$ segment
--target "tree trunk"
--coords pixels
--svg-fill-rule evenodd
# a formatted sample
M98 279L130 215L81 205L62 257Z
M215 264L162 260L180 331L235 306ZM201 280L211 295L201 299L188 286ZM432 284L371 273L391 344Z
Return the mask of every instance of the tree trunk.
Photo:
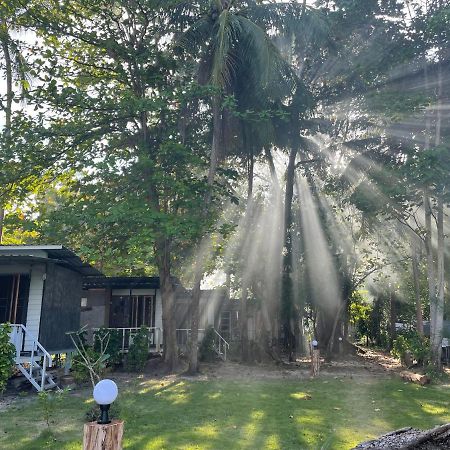
M194 283L191 302L191 331L189 339L189 364L188 373L193 374L198 373L198 335L199 313L199 307L201 291L201 282L203 278L204 267L202 265L203 255L198 255L195 264ZM213 122L213 136L211 150L210 165L208 173L208 189L205 198L204 206L202 212L202 217L206 217L208 213L208 209L212 199L212 191L214 180L221 157L222 127L221 96L215 95L212 102Z
M423 322L423 316L421 300L420 291L420 281L419 258L417 244L416 240L418 239L413 236L412 235L411 240L412 263L413 281L415 298L416 320L416 329L419 334L423 336L424 335Z
M433 362L437 367L441 367L442 342L443 334L444 299L445 281L444 262L445 254L444 249L444 222L443 201L442 194L438 194L437 205L437 285L436 313L434 339L432 348Z
M433 342L435 342L436 312L436 282L435 278L434 255L432 244L432 212L430 198L428 189L425 189L424 194L425 224L425 245L427 261L428 294L430 309L430 338L432 349L434 348Z
M289 353L289 360L294 362L296 355L296 351L295 344L296 340L295 335L295 326L294 322L298 320L293 299L293 285L291 276L292 270L292 237L291 233L292 217L292 204L295 176L295 160L298 152L297 148L293 147L290 152L288 166L286 176L286 183L284 213L284 248L283 250L285 254L283 263L282 286L282 305L283 321L286 345Z
M157 243L158 261L161 293L162 309L163 335L163 350L164 361L169 371L175 370L178 359L176 338L175 305L174 291L170 274L170 260L169 243L166 239L162 239Z
M396 337L396 322L397 318L396 303L396 299L391 290L389 287L390 291L389 295L390 307L390 316L389 337L389 348L392 349L393 347L393 343Z
M12 115L13 89L13 69L11 57L9 49L9 35L6 22L1 21L0 26L5 28L4 38L0 40L1 46L5 61L6 83L6 96L5 119L5 130L6 144L9 148L10 142ZM4 204L0 203L0 244L3 244L4 234L4 221L5 213Z
M201 283L203 276L203 269L200 262L196 262L196 271L193 289L192 290L192 298L190 307L191 321L191 328L189 344L189 362L188 373L192 375L197 374L199 370L198 349L198 339L199 317L199 307L201 292Z
M243 279L243 283L240 302L240 314L239 318L240 324L241 352L241 358L243 362L249 362L250 360L249 342L248 333L248 281L250 280ZM254 166L253 148L251 148L247 166L247 180L248 184L247 195L247 207L245 225L247 229L245 233L249 233L252 225L253 215L253 205L252 200L253 188Z
M440 190L444 188L438 185L437 204L437 281L434 293L435 305L434 312L435 316L434 321L434 329L432 334L431 344L432 362L437 368L441 368L441 362L443 330L444 300L444 290L445 286L444 271L444 231L443 192ZM442 71L439 63L438 72L437 103L436 111L435 144L437 148L441 143L441 127L442 115L441 111L442 101Z

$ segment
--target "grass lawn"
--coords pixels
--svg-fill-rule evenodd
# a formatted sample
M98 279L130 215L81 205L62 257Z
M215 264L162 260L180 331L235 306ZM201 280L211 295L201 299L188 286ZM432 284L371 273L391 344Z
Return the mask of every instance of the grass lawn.
M441 423L450 422L450 388L446 386L422 387L387 378L329 379L298 381L281 380L257 381L170 381L134 379L126 386L122 384L119 399L120 416L125 420L124 448L137 450L169 449L348 449L359 442L397 428L409 426L427 429ZM27 450L47 448L62 449L81 449L84 414L90 405L88 390L69 395L55 413L51 427L53 435L49 434L36 398L21 398L0 415L0 448L7 450Z

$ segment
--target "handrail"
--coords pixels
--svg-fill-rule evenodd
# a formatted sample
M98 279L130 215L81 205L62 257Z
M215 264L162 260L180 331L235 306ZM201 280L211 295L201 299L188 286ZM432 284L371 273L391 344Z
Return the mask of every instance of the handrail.
M46 373L47 367L52 367L52 360L51 356L38 340L31 334L23 324L11 324L12 329L11 336L11 341L16 350L16 363L21 371L37 389L41 391L45 389ZM31 341L31 351L28 371L20 362L21 352L28 337ZM40 374L41 378L39 385L33 375L33 371L37 367L41 370ZM43 358L42 367L35 361L36 354L39 348ZM21 335L21 339L18 343L18 336Z
M33 336L27 329L23 324L11 324L10 326L14 328L20 328L23 330L23 334L24 334L26 338L28 336L36 346L36 347L40 349L43 354L48 358L49 358L49 367L52 367L51 356L38 340L38 339Z
M223 347L224 351L223 352L224 356L224 360L226 360L227 356L227 348L228 350L230 346L229 344L218 331L214 328L213 329L215 333L219 338L219 346L218 350L220 355L221 353L221 343L223 343Z

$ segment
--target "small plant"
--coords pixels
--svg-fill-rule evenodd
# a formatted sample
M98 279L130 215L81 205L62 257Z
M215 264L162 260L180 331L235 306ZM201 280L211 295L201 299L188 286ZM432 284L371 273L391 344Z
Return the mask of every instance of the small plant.
M104 327L100 327L97 331L94 332L94 349L97 353L101 353L102 349L102 345L107 341L107 344L105 350L109 357L108 361L108 365L117 365L122 362L121 345L121 336L119 330L110 330Z
M106 352L109 341L109 334L99 337L99 345L100 351L98 352L91 347L87 345L85 337L86 332L84 327L79 330L80 331L69 333L69 335L78 353L74 356L72 370L74 377L78 382L83 381L90 380L93 387L100 379L106 367L109 356Z
M214 328L210 326L206 330L205 335L200 345L199 350L199 359L202 361L211 362L216 359L215 342L215 333Z
M129 348L127 359L127 366L130 371L136 371L134 372L142 371L144 368L148 358L149 348L149 339L148 328L142 326L137 333L133 337L133 341Z
M429 377L432 382L441 382L445 380L448 380L448 375L441 369L437 367L432 364L428 364L425 369L425 374Z
M12 374L12 370L14 366L15 349L13 344L10 341L10 336L11 328L9 324L0 324L0 394L5 390L7 382L9 378Z
M49 431L51 427L51 423L54 422L53 418L59 407L61 407L64 398L67 391L63 390L59 390L55 392L42 391L38 393L38 401L42 412L42 416L46 423Z

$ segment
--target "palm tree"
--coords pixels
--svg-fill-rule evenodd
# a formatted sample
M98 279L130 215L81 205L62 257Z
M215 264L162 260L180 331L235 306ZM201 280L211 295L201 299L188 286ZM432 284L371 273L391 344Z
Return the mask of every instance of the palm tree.
M277 14L256 1L212 0L206 9L200 10L200 15L182 35L178 40L178 44L189 54L195 58L197 74L200 83L209 84L214 89L211 101L212 119L212 142L208 181L210 189L206 195L204 213L205 217L211 201L212 188L218 167L226 152L248 152L249 148L243 147L248 140L243 137L248 129L241 118L237 120L235 112L222 106L225 96L233 96L235 101L233 108L239 112L267 110L272 105L280 104L281 100L292 93L295 83L295 77L289 66L274 43L267 31L276 22ZM200 284L203 277L203 267L200 260L196 265L191 310L191 346L189 371L195 373L198 369L197 345L198 333ZM251 161L264 147L263 143L257 146L251 145ZM267 143L270 133L261 140ZM186 8L186 4L182 4L180 8ZM262 136L261 130L257 135Z
M4 130L5 144L7 148L11 145L10 139L11 137L12 111L12 105L14 97L13 85L15 80L20 82L21 89L26 91L27 83L26 64L18 43L11 35L12 26L9 20L14 17L15 11L4 11L4 6L0 10L2 18L0 20L0 50L3 55L4 61L4 69L6 77L6 99L5 106L1 105L5 113L5 125ZM5 208L5 200L0 198L0 245L3 239Z

